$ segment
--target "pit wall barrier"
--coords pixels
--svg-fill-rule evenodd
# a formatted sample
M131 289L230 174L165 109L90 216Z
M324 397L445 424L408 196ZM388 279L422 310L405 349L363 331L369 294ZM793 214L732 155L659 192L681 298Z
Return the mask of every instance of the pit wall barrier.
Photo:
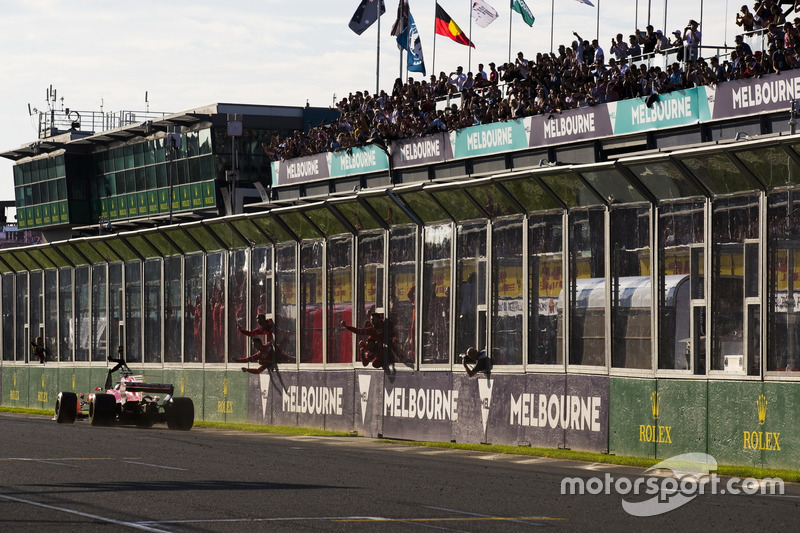
M462 372L385 372L376 370L309 371L281 370L254 375L235 370L182 369L143 369L145 381L174 383L175 395L193 398L196 420L305 427L336 431L352 431L366 437L518 445L591 451L661 459L692 451L711 454L719 463L778 468L800 468L800 430L794 422L800 403L800 390L796 383L624 378L574 374L497 374L469 378ZM0 367L0 394L3 406L52 410L59 391L90 392L105 381L107 368L23 365Z

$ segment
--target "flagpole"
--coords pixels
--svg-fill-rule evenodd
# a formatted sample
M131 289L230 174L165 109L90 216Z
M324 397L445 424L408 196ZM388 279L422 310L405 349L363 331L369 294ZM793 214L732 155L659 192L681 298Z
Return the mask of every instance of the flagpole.
M376 47L377 51L376 66L376 97L379 93L380 73L380 42L381 10L381 6L379 3L377 10L378 14L377 21L377 45Z
M470 22L469 33L469 40L472 44L472 34L471 36L472 28L472 20L473 8L473 4L474 3L470 2L470 11L469 18ZM471 72L471 52L472 46L468 44L468 72Z
M597 0L597 12L596 33L596 39L598 40L598 44L600 41L599 34L600 14L600 0Z
M553 53L553 44L554 22L554 4L555 0L551 0L551 24L550 45L550 53Z
M434 15L433 19L434 21L433 44L432 70L435 76L435 70L436 48L436 7L438 4L438 2L434 2ZM438 75L437 78L438 81Z
M510 64L511 60L512 40L512 6L511 8L512 3L510 1L509 4L509 34L508 57L508 61Z

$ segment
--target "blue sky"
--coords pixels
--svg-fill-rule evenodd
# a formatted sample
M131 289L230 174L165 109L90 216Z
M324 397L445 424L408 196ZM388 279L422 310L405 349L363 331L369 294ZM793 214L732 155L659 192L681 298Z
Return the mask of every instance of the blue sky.
M359 0L161 1L115 2L87 0L65 2L53 0L0 0L0 112L5 126L0 131L0 152L36 141L36 120L28 115L28 106L46 110L46 90L52 85L58 92L57 106L90 111L144 111L147 91L150 111L177 112L218 102L298 106L331 106L334 99L358 90L376 90L377 24L358 37L347 26ZM512 57L522 50L527 57L550 50L552 20L554 45L572 42L572 30L589 39L595 37L599 8L600 44L608 51L611 36L619 32L627 35L651 22L657 30L664 26L665 0L593 0L594 8L572 0L526 0L537 20L530 29L515 12L511 14ZM672 0L667 6L667 33L684 27L690 18L700 20L702 3L704 44L722 45L733 42L735 15L742 3L728 0L707 0L698 3ZM434 59L434 0L409 0L420 33L428 74L470 64L469 49L437 35ZM473 24L471 65L505 62L509 54L509 0L486 0L501 16L485 29ZM396 15L397 0L386 0L386 13L381 20L380 88L388 90L401 70L397 48L389 32ZM469 2L464 0L440 0L440 4L465 32L469 32ZM12 161L0 158L0 199L13 199Z

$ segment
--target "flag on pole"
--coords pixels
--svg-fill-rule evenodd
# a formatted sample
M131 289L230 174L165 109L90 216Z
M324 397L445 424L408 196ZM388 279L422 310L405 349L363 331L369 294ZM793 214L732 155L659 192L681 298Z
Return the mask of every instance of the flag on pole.
M589 0L575 0L577 1L580 3L581 3L594 7L594 4Z
M400 0L397 4L397 18L392 26L392 36L398 37L405 31L408 26L408 0Z
M498 18L498 12L491 6L482 0L473 0L471 12L472 12L472 17L475 21L477 25L483 28L487 27L493 21Z
M407 51L407 70L413 72L421 72L424 77L426 73L423 56L420 36L411 13L407 9L407 25L400 35L397 36L398 45Z
M359 35L368 29L381 15L385 13L385 6L383 0L361 0L361 1L349 23L349 28Z
M458 43L475 48L475 45L466 37L461 29L437 2L436 7L435 33L441 35L446 36Z
M524 0L511 0L511 8L522 16L524 21L528 25L532 27L535 20L534 16Z

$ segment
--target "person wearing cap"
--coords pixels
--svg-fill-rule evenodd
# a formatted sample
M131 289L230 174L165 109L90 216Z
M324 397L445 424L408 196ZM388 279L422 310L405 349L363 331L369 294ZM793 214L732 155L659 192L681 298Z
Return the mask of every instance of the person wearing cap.
M685 58L686 62L694 64L697 60L699 53L699 49L701 45L701 33L698 28L698 22L692 19L689 22L684 34L683 38L685 45Z
M670 42L668 38L664 36L662 30L656 30L655 34L656 36L656 45L654 51L657 53L665 53L665 51L671 47Z
M489 75L489 82L494 85L498 84L499 75L494 62L490 62L489 65L490 70Z
M676 30L672 32L673 38L670 43L671 48L676 50L676 59L679 61L683 61L684 55L684 44L681 30Z

